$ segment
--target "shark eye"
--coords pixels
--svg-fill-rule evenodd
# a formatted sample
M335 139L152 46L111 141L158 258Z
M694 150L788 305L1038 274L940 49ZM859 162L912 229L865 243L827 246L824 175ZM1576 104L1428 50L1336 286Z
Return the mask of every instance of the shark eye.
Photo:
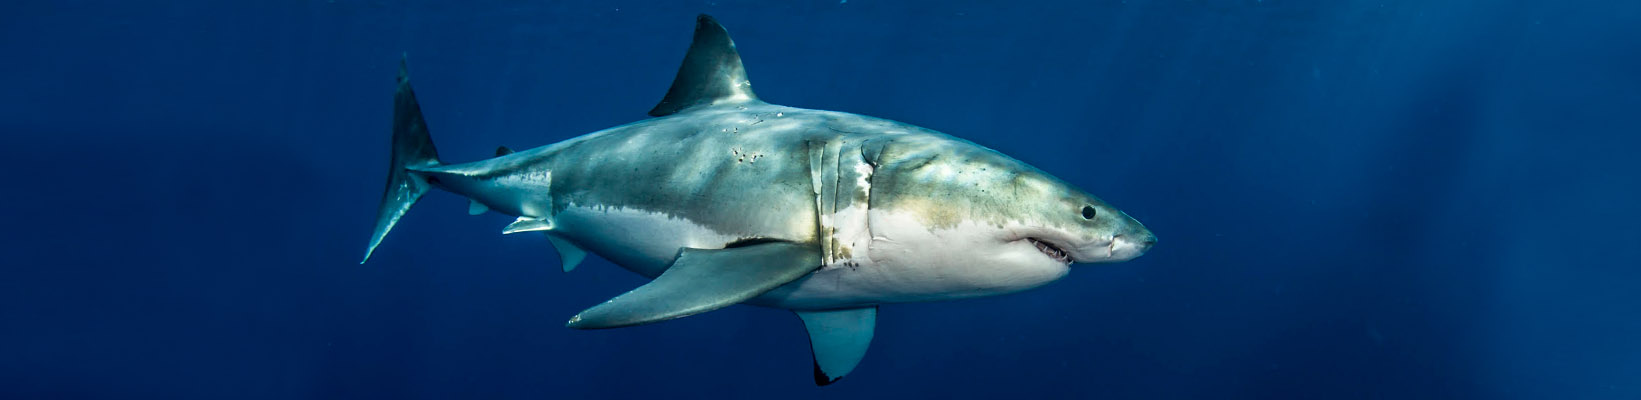
M1096 209L1091 206L1086 206L1081 209L1081 214L1083 218L1091 220L1097 215Z

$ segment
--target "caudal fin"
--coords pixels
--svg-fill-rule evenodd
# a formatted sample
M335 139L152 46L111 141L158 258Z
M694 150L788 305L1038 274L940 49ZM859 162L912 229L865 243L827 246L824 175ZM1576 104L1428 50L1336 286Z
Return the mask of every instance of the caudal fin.
M411 170L440 165L435 149L408 78L408 73L405 62L402 58L394 102L394 113L392 131L392 149L387 185L379 206L374 230L361 265L367 260L385 236L399 220L431 187L426 177Z

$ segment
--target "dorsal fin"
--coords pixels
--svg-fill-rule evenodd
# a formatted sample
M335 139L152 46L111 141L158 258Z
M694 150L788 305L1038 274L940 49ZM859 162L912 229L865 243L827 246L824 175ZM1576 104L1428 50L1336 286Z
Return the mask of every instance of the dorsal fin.
M674 114L696 106L757 101L741 60L727 31L710 16L702 14L698 16L693 41L665 98L647 114L658 117Z
M498 146L494 154L498 157L515 153L513 150L505 146Z

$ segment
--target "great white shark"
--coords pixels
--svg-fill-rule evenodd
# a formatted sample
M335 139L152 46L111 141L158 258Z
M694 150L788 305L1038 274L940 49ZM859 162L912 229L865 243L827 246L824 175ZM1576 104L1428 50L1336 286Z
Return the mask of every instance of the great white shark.
M983 146L918 126L849 113L793 108L762 102L754 93L731 37L712 17L700 15L690 47L670 89L646 119L525 151L498 150L496 158L452 165L439 160L402 61L393 110L391 167L365 260L420 197L435 188L470 198L472 214L492 211L518 217L503 233L540 232L558 249L565 272L574 268L590 251L653 281L572 316L567 326L582 329L614 328L664 321L742 303L791 310L801 318L810 336L815 383L826 386L850 372L863 357L873 335L878 305L1000 295L1037 287L1067 275L1071 263L1121 262L1143 255L1157 240L1141 223L1096 197L1038 169Z

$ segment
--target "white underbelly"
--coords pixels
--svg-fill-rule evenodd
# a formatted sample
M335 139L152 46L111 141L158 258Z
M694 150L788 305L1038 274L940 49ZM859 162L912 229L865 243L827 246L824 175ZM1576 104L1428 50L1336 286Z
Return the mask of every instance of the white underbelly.
M824 265L811 274L748 301L755 305L792 309L831 309L890 303L933 301L996 295L1035 287L1066 275L1067 266L1053 262L1022 242L1020 251L998 251L999 243L980 226L962 225L945 229L927 229L912 216L877 210L867 211L850 207L829 216L838 228ZM554 215L555 233L568 238L578 245L640 275L653 278L664 272L682 248L714 249L756 234L724 234L690 220L665 213L628 208L570 206ZM1006 265L1021 265L1023 258L1031 268L1000 268Z
M686 219L659 212L621 207L586 207L572 204L554 215L555 233L563 235L582 247L640 275L652 278L659 275L668 267L682 248L716 249L740 238L734 235L721 233Z
M992 232L996 228L968 223L949 228L927 228L913 216L877 210L867 212L869 229L850 230L839 228L838 243L857 243L850 258L836 260L805 277L780 287L750 301L754 304L791 309L830 309L879 304L946 300L987 296L1016 292L1051 282L1065 276L1070 268L1044 256L1028 243L1001 243Z

